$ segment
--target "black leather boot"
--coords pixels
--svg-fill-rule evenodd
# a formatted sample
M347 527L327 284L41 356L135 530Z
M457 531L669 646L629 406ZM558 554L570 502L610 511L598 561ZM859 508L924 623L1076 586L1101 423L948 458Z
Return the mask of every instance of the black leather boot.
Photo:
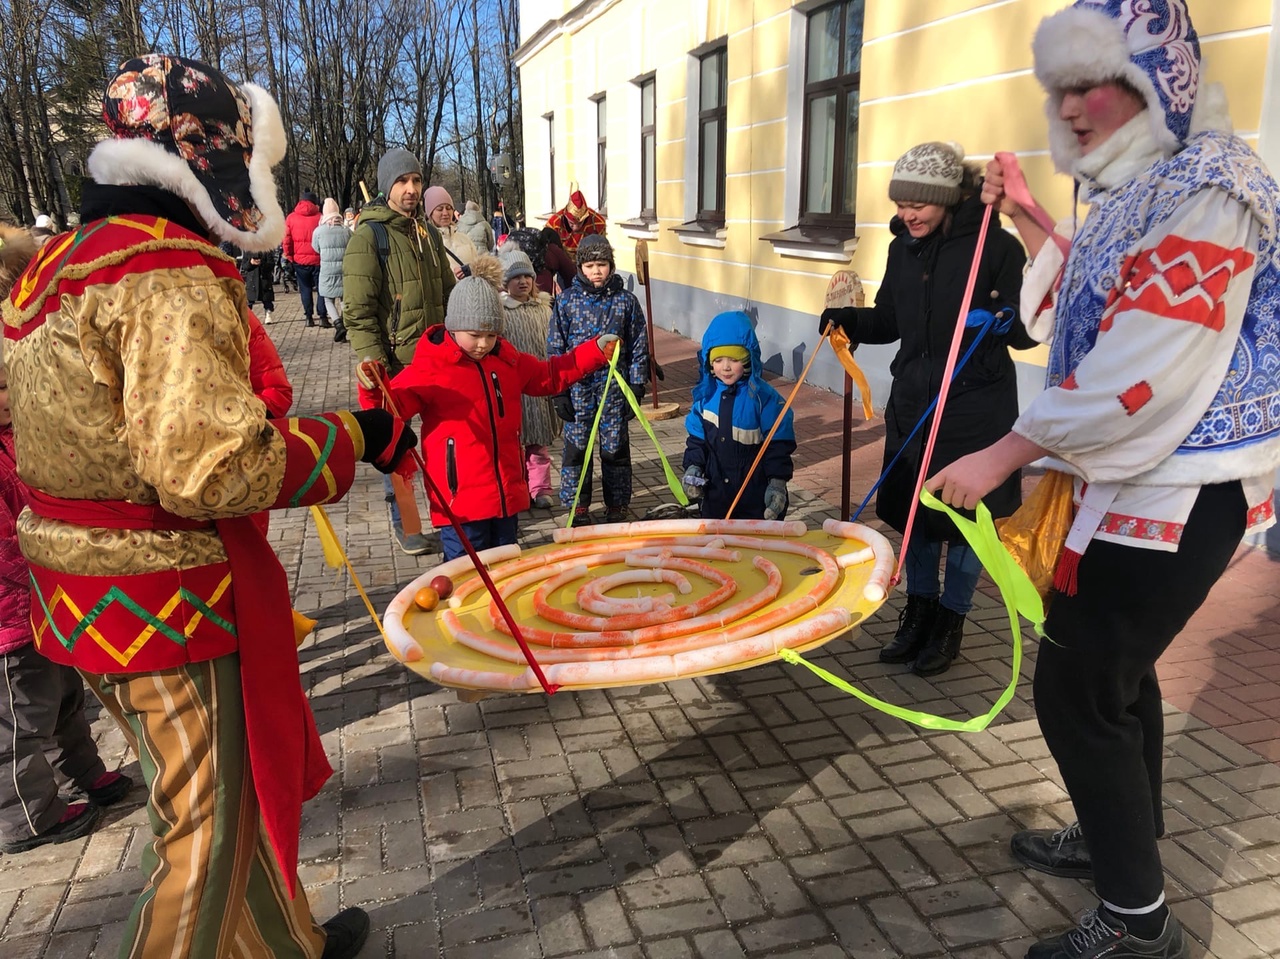
M930 635L914 662L913 672L922 677L937 675L948 670L960 650L963 637L963 630L966 619L965 615L954 612L939 605Z
M884 663L896 664L913 662L929 637L934 620L940 607L938 599L908 594L906 605L899 614L899 627L892 641L880 650L879 660Z

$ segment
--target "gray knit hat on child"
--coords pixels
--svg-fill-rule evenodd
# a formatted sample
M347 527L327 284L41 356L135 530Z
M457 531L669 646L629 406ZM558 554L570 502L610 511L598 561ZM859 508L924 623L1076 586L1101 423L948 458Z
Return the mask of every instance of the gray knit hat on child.
M422 174L422 167L416 156L406 149L402 148L393 148L385 153L378 164L377 173L377 183L379 191L384 195L388 195L391 188L400 177L413 173Z
M963 149L959 144L934 141L918 145L907 151L895 164L889 186L889 199L897 203L916 203L933 204L948 207L958 204L961 199L961 184L964 176Z
M489 281L477 276L471 276L460 280L449 295L445 325L446 329L454 332L461 331L484 332L501 334L503 329L503 308L497 291Z
M513 279L524 276L531 277L536 277L536 273L528 256L522 251L517 249L501 253L499 258L503 271L503 280L504 284L510 283Z

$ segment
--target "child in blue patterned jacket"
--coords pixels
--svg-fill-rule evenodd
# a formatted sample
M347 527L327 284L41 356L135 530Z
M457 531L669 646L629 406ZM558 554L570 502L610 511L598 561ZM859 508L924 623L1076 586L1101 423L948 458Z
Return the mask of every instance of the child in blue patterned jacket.
M699 356L700 380L693 390L693 405L685 420L688 436L683 463L685 470L682 485L690 499L701 499L703 517L724 519L766 437L780 416L784 403L779 393L763 379L759 342L746 313L732 310L715 316L704 335ZM788 505L787 483L793 475L792 455L796 446L792 413L787 411L733 512L733 519L784 519Z
M618 367L638 400L643 397L648 370L649 348L645 318L636 297L624 289L622 279L615 273L613 249L603 235L584 236L577 250L578 271L570 288L554 299L548 334L548 358L569 352L580 343L607 333L620 337ZM602 370L584 377L567 393L552 398L557 414L565 421L560 496L563 507L572 506L582 470L586 470L580 498L571 521L575 526L590 522L589 510L592 500L591 464L585 461L585 449L602 397L605 401L598 436L606 523L625 522L633 488L627 423L634 415L617 384L603 396L610 372Z

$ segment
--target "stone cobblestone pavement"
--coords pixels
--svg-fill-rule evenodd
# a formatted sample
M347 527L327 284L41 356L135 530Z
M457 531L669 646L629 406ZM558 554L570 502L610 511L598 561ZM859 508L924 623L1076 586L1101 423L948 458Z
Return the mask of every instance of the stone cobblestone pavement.
M991 729L977 734L925 733L878 714L808 673L779 664L699 680L552 697L498 695L470 704L406 671L385 651L353 588L325 567L305 510L274 517L271 536L295 586L295 606L320 619L318 632L301 650L303 675L336 775L304 811L301 879L321 919L350 904L369 909L375 928L362 958L507 959L568 956L619 959L735 959L739 957L1021 957L1029 943L1094 903L1087 884L1020 870L1008 852L1007 839L1016 828L1065 825L1073 815L1034 718L1028 681ZM1263 617L1239 613L1259 577L1275 578L1271 554L1242 549L1225 604L1216 591L1176 667L1214 661L1194 653L1213 641L1255 657L1231 689L1254 689L1260 719L1243 719L1224 710L1199 719L1193 703L1166 709L1167 838L1161 843L1174 908L1196 939L1193 957L1252 959L1280 954L1280 780L1274 730L1254 729L1260 753L1217 727L1276 721L1277 706L1259 686L1279 681L1280 638L1270 589ZM0 955L7 959L113 957L140 878L137 856L149 833L138 789L87 839L0 859ZM970 619L961 660L932 681L876 662L876 650L896 626L897 595L863 630L825 647L813 659L891 701L960 718L985 711L1009 677L1010 625L997 599L985 588ZM363 469L349 498L329 512L378 608L437 557L408 557L389 546L388 521L377 474ZM295 411L308 412L350 404L352 352L300 323L295 296L281 296L273 333L296 387ZM839 402L807 388L797 409L803 473L793 485L794 514L814 524L838 511L838 482L830 483L832 442L838 458ZM692 373L691 344L661 333L667 398L685 400ZM664 501L660 468L636 430L636 514ZM108 764L138 774L119 733L93 708L94 729ZM858 426L858 493L878 463L874 426ZM531 513L521 539L539 543L561 516ZM683 441L681 418L658 425L664 447L677 455ZM1031 675L1036 642L1029 636L1024 680Z

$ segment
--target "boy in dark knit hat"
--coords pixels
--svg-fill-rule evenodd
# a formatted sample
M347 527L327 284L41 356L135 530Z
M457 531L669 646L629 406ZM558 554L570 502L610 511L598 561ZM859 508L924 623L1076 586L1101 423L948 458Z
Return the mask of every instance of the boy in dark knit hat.
M563 392L584 376L605 366L619 338L605 332L583 342L569 354L544 361L519 351L502 337L504 311L497 289L502 270L494 257L484 254L472 265L477 274L460 281L451 293L445 324L431 327L419 342L412 363L390 381L391 396L402 417L422 416L422 452L434 485L430 497L433 524L440 529L444 558L454 559L466 552L436 495L445 496L468 539L477 550L516 543L518 514L531 506L521 441L522 395L545 396ZM362 406L379 407L383 401L377 382L382 370L378 360L364 360L357 367Z
M648 370L648 340L644 316L636 297L624 289L622 279L615 273L613 251L605 236L584 236L577 250L578 271L571 286L554 300L548 338L548 355L556 356L595 336L608 332L620 338L618 367L638 400L643 397ZM588 471L570 524L588 523L593 491L590 464L585 462L585 447L603 397L605 405L599 424L599 447L606 523L618 523L627 519L632 487L628 424L634 413L616 385L604 396L609 374L603 370L585 378L570 391L554 398L558 415L565 421L560 496L563 507L572 506L583 467Z

